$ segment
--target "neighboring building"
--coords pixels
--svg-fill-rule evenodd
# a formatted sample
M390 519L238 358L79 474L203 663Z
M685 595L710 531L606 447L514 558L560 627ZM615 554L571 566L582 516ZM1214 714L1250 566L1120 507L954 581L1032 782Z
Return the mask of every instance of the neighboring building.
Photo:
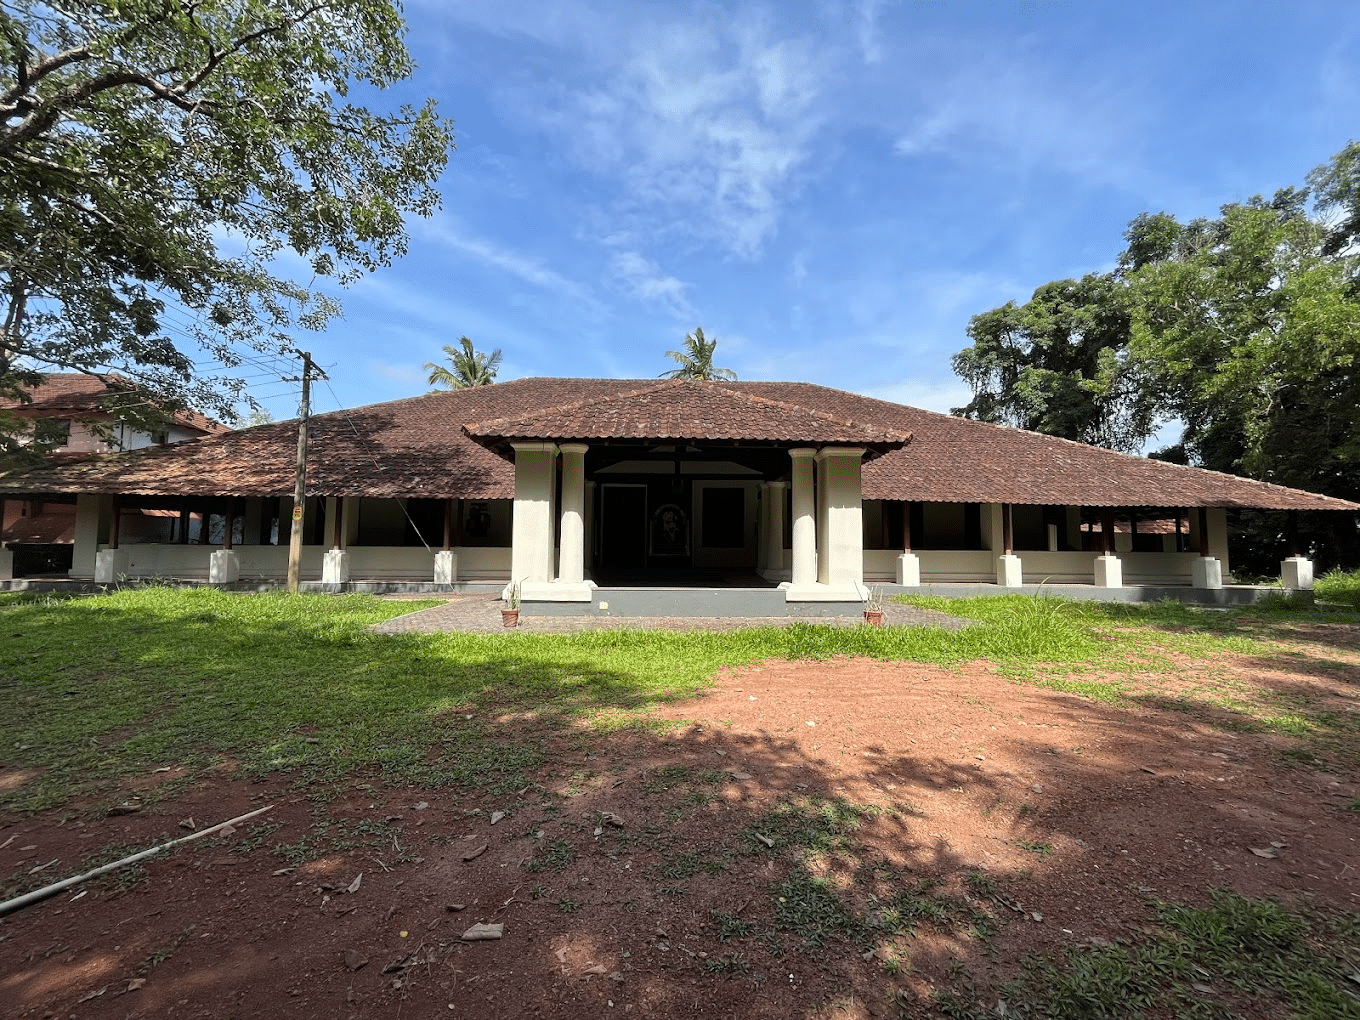
M32 420L34 432L53 444L54 460L70 460L93 455L172 444L230 431L225 427L195 412L179 412L160 434L148 435L117 419L108 406L110 400L136 391L134 385L115 376L104 379L82 373L52 373L31 394L31 402L0 401L0 409ZM16 550L17 570L24 574L60 573L71 567L76 515L74 499L59 499L0 499L0 543ZM123 532L129 536L140 535L150 542L165 535L169 525L163 513L130 510Z
M1129 585L1219 587L1229 571L1225 515L1233 508L1356 511L1346 501L931 412L805 383L563 379L527 379L444 392L318 416L311 419L303 566L304 579L521 583L524 602L592 602L594 583L646 587L782 582L787 602L859 601L866 582ZM282 422L209 437L177 448L144 449L0 477L0 492L77 500L73 577L162 576L224 581L283 578L291 519L297 423ZM130 508L209 521L202 549L183 528L172 542L127 535L118 523ZM1308 583L1306 562L1294 557L1294 583ZM1173 522L1133 535L1136 519ZM1128 522L1129 535L1116 538L1116 521Z

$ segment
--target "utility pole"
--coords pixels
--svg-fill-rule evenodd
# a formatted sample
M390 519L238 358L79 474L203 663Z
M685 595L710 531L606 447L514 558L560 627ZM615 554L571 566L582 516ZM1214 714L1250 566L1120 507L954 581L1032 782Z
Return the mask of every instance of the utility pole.
M302 378L302 391L296 465L296 474L290 535L290 544L287 573L287 590L295 595L299 591L300 567L304 521L306 478L306 462L308 450L308 429L310 409L310 386L313 363L309 352L300 352L303 360Z

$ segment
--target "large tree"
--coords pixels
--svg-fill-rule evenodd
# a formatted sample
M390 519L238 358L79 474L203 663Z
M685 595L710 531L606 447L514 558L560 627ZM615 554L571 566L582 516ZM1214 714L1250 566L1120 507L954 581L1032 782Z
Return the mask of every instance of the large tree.
M1129 339L1129 303L1122 284L1114 275L1090 274L1080 279L1056 281L1040 286L1024 306L1012 302L972 318L967 331L974 344L953 356L953 368L972 387L973 399L955 414L1123 450L1136 450L1155 429L1155 407L1129 374L1125 350Z
M343 284L405 253L404 216L431 213L440 201L434 185L447 160L451 133L431 102L377 113L349 97L356 91L367 101L413 72L398 4L386 0L0 0L0 395L21 395L45 366L91 372L117 371L143 387L137 403L162 411L189 404L230 421L243 387L228 377L243 358L271 358L292 351L294 328L321 328L339 308L324 292L326 278ZM304 283L284 275L290 260L302 259Z
M677 368L661 373L661 377L671 379L736 380L738 375L732 370L713 366L713 358L718 340L706 338L701 327L697 328L685 337L685 349L681 351L667 351L665 356L679 364Z

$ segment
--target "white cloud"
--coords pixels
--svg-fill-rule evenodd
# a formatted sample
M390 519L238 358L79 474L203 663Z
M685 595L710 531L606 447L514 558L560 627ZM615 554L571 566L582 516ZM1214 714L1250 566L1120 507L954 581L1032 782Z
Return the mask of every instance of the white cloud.
M612 271L628 285L633 294L640 298L662 304L676 314L688 316L692 311L686 295L688 285L676 277L665 274L657 264L635 251L624 251L616 254L611 263Z
M858 0L854 5L859 46L862 57L866 64L876 64L882 61L882 48L879 36L878 15L883 0Z
M388 362L372 359L367 362L366 367L368 372L380 378L414 388L427 385L427 372L413 364Z
M446 216L411 225L413 232L497 270L506 273L534 286L583 300L591 300L586 288L543 264L540 260L494 244L486 239L474 237L461 232Z

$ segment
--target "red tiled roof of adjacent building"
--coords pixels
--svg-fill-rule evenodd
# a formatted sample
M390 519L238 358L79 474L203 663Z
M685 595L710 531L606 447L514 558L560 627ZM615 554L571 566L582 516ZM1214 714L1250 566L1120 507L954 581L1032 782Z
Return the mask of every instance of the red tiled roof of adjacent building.
M674 431L689 432L720 406L750 421L711 421L710 430L768 442L898 446L864 467L863 495L870 499L1130 507L1203 506L1274 509L1356 510L1357 504L1234 476L1169 464L1037 434L931 412L806 383L739 382L673 386L652 381L537 378L431 394L315 416L310 423L308 494L377 497L512 498L514 490L514 464L468 436L465 426L484 436L589 439L581 431L618 432L617 438L683 438L702 443L702 436L644 435L667 431L667 420L690 422ZM175 446L150 448L0 477L0 493L117 492L146 495L281 496L293 491L297 422L281 422L212 436ZM657 416L654 431L625 396L660 393L671 417ZM618 421L591 421L589 406L619 409ZM779 411L791 425L780 438L768 429ZM806 438L813 428L826 428L823 439ZM882 436L876 445L852 434Z
M108 414L107 400L120 394L137 391L136 384L117 375L110 375L103 378L83 373L53 373L45 376L44 381L30 392L31 401L27 402L0 398L0 409L10 410L27 417L74 418L90 415ZM227 427L195 411L181 410L173 415L174 424L209 435L230 431Z

